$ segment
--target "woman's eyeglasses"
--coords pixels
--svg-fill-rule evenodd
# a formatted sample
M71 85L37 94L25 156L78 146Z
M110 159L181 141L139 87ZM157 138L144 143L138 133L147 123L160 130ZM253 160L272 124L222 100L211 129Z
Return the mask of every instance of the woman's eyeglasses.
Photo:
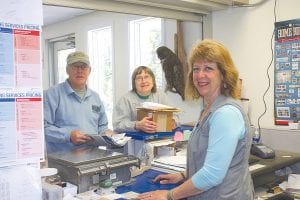
M145 75L147 76L138 76L134 79L138 82L147 81L151 80L151 76L149 75Z

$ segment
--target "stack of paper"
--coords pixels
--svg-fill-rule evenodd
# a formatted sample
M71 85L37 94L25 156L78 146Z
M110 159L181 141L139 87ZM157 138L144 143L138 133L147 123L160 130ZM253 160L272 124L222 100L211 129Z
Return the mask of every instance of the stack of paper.
M131 138L132 137L125 136L125 133L122 133L118 134L113 134L111 137L109 136L97 134L89 135L87 135L93 139L90 141L89 142L90 145L96 146L100 146L105 145L105 142L113 146L118 147L123 147Z
M186 156L164 156L157 158L152 161L152 166L168 169L174 170L177 171L185 171L186 167Z
M105 141L114 146L121 147L125 145L131 138L132 137L125 136L125 133L121 133L119 134L115 134L110 137L108 136L104 136L102 137L106 140Z
M142 105L143 108L152 109L171 109L174 108L166 105L153 102L143 102Z
M286 185L286 190L288 193L299 194L300 194L300 174L289 174L288 178L287 187Z
M166 105L153 102L146 102L142 103L142 108L146 109L159 110L163 110L178 111L178 109L174 107L168 106Z

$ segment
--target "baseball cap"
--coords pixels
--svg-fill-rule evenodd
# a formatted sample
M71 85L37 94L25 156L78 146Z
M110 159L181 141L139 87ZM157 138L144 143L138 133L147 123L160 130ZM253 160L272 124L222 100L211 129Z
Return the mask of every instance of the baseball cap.
M77 62L81 62L86 64L86 65L90 66L89 56L85 54L86 53L79 51L75 51L77 52L70 53L67 58L67 65L70 65Z

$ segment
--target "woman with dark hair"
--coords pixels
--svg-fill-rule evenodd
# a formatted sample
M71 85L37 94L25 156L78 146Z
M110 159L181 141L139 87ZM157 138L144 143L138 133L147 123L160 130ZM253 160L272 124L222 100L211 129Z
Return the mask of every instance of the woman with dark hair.
M137 122L137 109L135 108L141 107L143 102L153 102L168 105L168 102L166 94L156 88L156 84L155 77L152 71L149 67L144 66L140 66L135 69L132 75L132 90L128 92L123 96L118 101L113 112L113 125L114 131L118 132L135 131L141 131L149 133L153 133L156 132L156 123L151 120L151 116L145 117L141 120Z

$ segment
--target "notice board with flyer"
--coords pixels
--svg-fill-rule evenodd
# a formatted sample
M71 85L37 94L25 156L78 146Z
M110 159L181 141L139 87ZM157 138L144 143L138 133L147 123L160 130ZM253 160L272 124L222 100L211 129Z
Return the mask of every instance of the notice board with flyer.
M274 97L275 125L288 125L289 122L296 122L300 121L300 19L295 19L293 20L283 21L275 23L275 48L274 55L275 59L274 76Z
M40 161L44 159L43 107L42 92L43 94L42 81L41 46L42 4L42 0L32 0L28 1L18 0L0 0L0 104L0 189L1 199L41 200L42 196L41 178L39 173Z

